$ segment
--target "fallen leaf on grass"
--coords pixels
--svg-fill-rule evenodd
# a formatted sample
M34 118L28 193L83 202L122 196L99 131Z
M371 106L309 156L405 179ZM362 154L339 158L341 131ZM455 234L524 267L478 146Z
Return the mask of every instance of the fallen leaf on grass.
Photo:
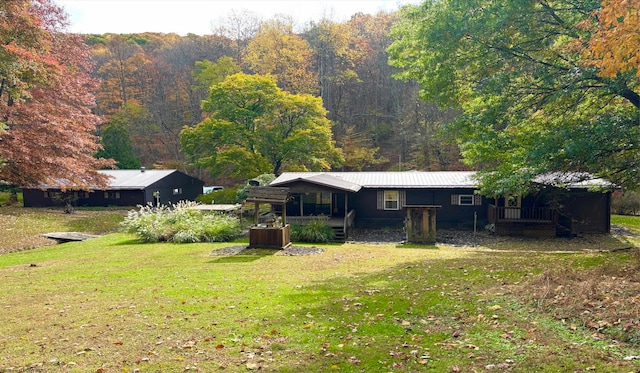
M361 363L361 360L358 359L354 356L353 356L349 358L348 357L347 361L353 364L357 365Z
M246 364L246 368L249 370L257 370L261 367L258 364L249 362L247 363Z

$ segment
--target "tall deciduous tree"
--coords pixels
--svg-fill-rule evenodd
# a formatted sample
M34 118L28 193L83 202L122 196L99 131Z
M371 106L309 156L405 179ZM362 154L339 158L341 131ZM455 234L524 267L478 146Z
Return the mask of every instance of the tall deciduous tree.
M228 76L241 72L240 66L236 64L232 58L227 56L225 56L218 59L215 63L208 60L196 61L193 73L197 88L209 90L212 85L220 83Z
M0 119L5 128L1 136L0 157L3 163L0 167L0 179L17 185L33 187L45 183L66 186L72 185L82 187L105 184L106 180L95 171L111 162L92 158L99 147L94 132L98 118L90 111L95 102L90 90L96 86L87 74L91 67L88 49L79 36L64 33L65 15L61 9L48 0L7 0L0 3Z
M448 134L458 141L467 163L479 168L485 194L496 195L512 192L525 192L534 186L531 182L536 175L553 171L588 172L607 177L629 186L640 186L640 171L636 166L640 156L638 80L631 72L621 70L613 77L603 76L596 67L585 66L584 54L574 48L576 40L589 40L593 34L577 26L580 22L591 18L600 6L599 0L580 1L564 0L550 2L542 0L472 0L463 2L450 0L427 0L422 5L403 7L402 20L394 30L395 41L389 50L392 64L403 69L400 78L417 80L421 86L421 96L443 106L463 109L460 119L446 127Z
M595 13L597 22L584 22L583 26L588 29L594 28L594 33L588 41L585 49L589 63L600 68L600 75L605 77L614 78L621 72L635 72L636 76L640 78L640 0L602 0L602 8Z
M319 22L311 24L305 35L313 51L314 63L318 76L320 96L327 108L331 108L333 119L338 119L338 111L344 92L344 85L358 82L358 76L355 67L361 58L364 51L355 47L356 31L350 23L338 23L324 17Z
M127 130L123 124L117 122L113 122L106 125L102 131L101 142L103 148L97 152L96 156L102 158L107 158L115 160L116 162L115 166L120 169L135 169L140 168L141 164L139 159L133 154L133 147Z
M261 27L262 21L255 13L245 10L240 11L232 10L225 18L221 18L213 31L215 35L218 35L229 39L233 42L234 56L235 61L242 66L243 63L243 55L248 44L253 38Z
M132 38L117 34L108 34L106 38L106 44L99 44L94 47L93 53L96 59L102 62L99 67L97 72L101 80L101 88L98 96L100 113L104 115L110 115L126 106L129 100L142 101L142 87L137 78L144 72L144 66L149 63L141 46L137 44Z
M279 87L288 92L295 93L314 93L318 91L317 76L314 72L311 64L312 52L308 42L293 32L293 25L291 19L281 18L274 18L264 23L256 35L247 46L245 62L252 71L262 75L274 75L277 79Z
M284 170L326 170L342 161L340 150L334 147L331 132L331 123L326 117L326 112L319 98L304 94L296 95L282 91L270 77L238 73L229 77L221 83L213 86L209 98L203 102L203 109L211 116L194 127L184 129L181 134L183 150L196 166L210 169L213 175L226 174L244 178L250 178L265 173L279 174Z

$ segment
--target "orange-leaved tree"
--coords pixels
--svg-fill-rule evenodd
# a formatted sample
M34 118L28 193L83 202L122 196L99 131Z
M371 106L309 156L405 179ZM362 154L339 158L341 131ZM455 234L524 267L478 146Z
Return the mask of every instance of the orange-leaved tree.
M602 8L595 13L597 21L594 32L585 49L589 63L600 68L600 75L604 77L613 78L622 72L635 72L636 77L640 77L640 0L602 0Z
M79 35L65 33L66 14L50 0L3 0L0 4L0 126L0 180L17 186L30 187L46 184L83 188L105 185L106 179L95 171L109 165L111 161L96 159L92 155L100 148L94 133L98 118L90 112L94 104L94 98L91 92L96 83L87 75L91 67L88 49Z

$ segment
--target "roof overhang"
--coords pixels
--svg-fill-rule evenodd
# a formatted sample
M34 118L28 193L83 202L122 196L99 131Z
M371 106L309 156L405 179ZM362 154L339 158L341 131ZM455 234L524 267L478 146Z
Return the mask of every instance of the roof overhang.
M269 184L272 186L285 186L297 182L303 182L348 192L358 192L363 186L347 181L326 173L321 173L319 174L311 174L307 176L303 176L281 181L281 182Z

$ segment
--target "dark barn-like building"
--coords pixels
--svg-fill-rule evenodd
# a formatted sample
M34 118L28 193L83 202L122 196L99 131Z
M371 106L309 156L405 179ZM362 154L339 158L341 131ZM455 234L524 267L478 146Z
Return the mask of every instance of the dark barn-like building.
M100 190L96 189L88 191L82 190L76 190L72 187L68 187L64 193L60 188L44 187L36 189L23 189L23 199L25 207L44 207L64 205L69 202L77 206L131 206L151 204L167 204L187 200L193 200L202 193L204 183L198 179L176 170L147 170L143 169L137 170L104 170L98 171L110 177L108 189Z
M563 182L560 186L550 179L540 180L541 188L535 195L488 198L478 194L478 184L474 177L475 172L407 172L300 172L284 173L272 182L270 186L290 188L292 199L286 206L287 220L293 224L301 224L314 219L325 219L333 229L339 239L347 239L349 227L368 228L401 227L407 222L409 209L430 209L435 212L438 228L481 229L489 225L500 235L550 236L586 233L608 233L610 228L610 202L611 192L605 189L594 191L590 187L609 185L604 180L598 179Z

